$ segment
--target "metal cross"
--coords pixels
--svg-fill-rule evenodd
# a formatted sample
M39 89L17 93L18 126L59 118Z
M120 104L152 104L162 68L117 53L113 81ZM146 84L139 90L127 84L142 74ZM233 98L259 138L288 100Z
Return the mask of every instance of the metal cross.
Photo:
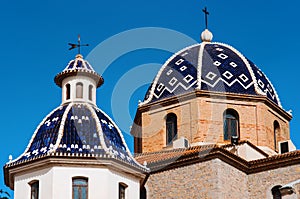
M78 48L78 54L80 54L81 45L82 46L89 46L89 44L81 44L80 37L80 35L78 35L78 43L77 44L69 43L67 44L71 46L69 49L70 50L77 48Z
M208 17L209 13L206 7L205 8L201 10L204 12L205 16L205 20L206 30L208 27L208 20L207 15Z

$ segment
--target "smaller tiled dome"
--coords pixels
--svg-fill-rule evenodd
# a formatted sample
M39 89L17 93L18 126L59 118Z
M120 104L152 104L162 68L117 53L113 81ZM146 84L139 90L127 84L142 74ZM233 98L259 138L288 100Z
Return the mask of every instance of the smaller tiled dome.
M54 156L88 156L103 159L115 159L140 169L144 169L132 156L126 144L121 132L114 122L100 109L87 103L71 103L66 105L63 105L55 109L47 116L44 119L36 129L24 153L19 158L9 163L13 165L34 160L42 157L51 155Z
M87 158L94 158L98 160L107 160L125 164L140 170L147 170L147 168L139 164L132 156L127 146L120 130L110 117L97 107L96 103L96 91L95 87L99 87L103 82L103 78L95 72L91 65L78 54L75 59L69 62L66 68L55 77L56 84L62 87L62 104L45 117L36 129L24 153L14 160L10 161L6 166L8 167L29 162L46 157L59 157L66 158L70 157Z
M62 80L67 77L72 76L81 75L85 75L90 77L94 79L97 83L97 87L99 87L103 84L104 80L103 79L99 74L95 72L93 68L88 62L89 61L84 60L82 55L80 54L78 54L74 60L71 60L62 72L56 75L54 80L57 85L61 87L62 85Z

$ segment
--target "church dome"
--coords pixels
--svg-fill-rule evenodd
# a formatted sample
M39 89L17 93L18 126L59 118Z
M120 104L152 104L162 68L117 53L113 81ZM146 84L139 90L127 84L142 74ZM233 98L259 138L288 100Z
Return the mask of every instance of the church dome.
M61 157L95 158L99 160L103 159L117 161L134 167L141 170L147 169L135 161L127 146L120 130L110 117L97 107L96 103L96 89L92 88L99 87L103 82L103 78L95 72L91 65L80 55L77 55L75 60L70 61L66 68L55 77L56 84L62 88L62 104L45 117L35 130L29 143L23 154L14 160L9 162L6 166L8 167L28 162L48 156Z
M203 42L186 48L176 53L168 59L159 71L148 90L144 100L140 105L142 105L164 99L174 96L178 96L182 94L199 90L214 92L228 93L265 96L274 103L281 107L280 101L275 89L265 74L251 61L245 57L236 49L226 44L214 42L210 42L212 35L209 31L204 31L202 35Z
M112 158L117 159L134 166L140 167L131 155L126 145L123 137L119 129L113 121L100 109L87 103L68 103L70 104L60 106L52 111L49 115L44 118L35 131L24 153L16 160L11 164L15 164L32 160L49 155L70 156L86 156L100 158Z

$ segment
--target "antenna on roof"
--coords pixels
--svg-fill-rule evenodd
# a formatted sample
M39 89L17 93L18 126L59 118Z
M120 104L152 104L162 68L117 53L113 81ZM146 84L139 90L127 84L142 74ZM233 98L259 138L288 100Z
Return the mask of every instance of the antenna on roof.
M80 54L81 46L89 46L89 44L81 44L80 35L78 35L78 40L77 44L69 43L67 44L71 46L69 49L70 50L77 48L78 48L78 54Z

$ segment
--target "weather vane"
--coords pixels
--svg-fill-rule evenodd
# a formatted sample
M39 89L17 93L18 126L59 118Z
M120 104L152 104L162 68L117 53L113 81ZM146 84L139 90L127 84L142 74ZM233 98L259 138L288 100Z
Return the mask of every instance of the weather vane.
M81 44L80 37L80 35L78 35L78 43L77 44L69 43L67 44L71 46L69 49L70 50L77 48L78 48L78 54L80 54L81 45L82 46L89 46L89 44Z
M205 8L201 10L204 12L205 16L205 20L206 30L208 27L208 20L207 15L208 17L209 13L207 9L207 7L205 7Z

